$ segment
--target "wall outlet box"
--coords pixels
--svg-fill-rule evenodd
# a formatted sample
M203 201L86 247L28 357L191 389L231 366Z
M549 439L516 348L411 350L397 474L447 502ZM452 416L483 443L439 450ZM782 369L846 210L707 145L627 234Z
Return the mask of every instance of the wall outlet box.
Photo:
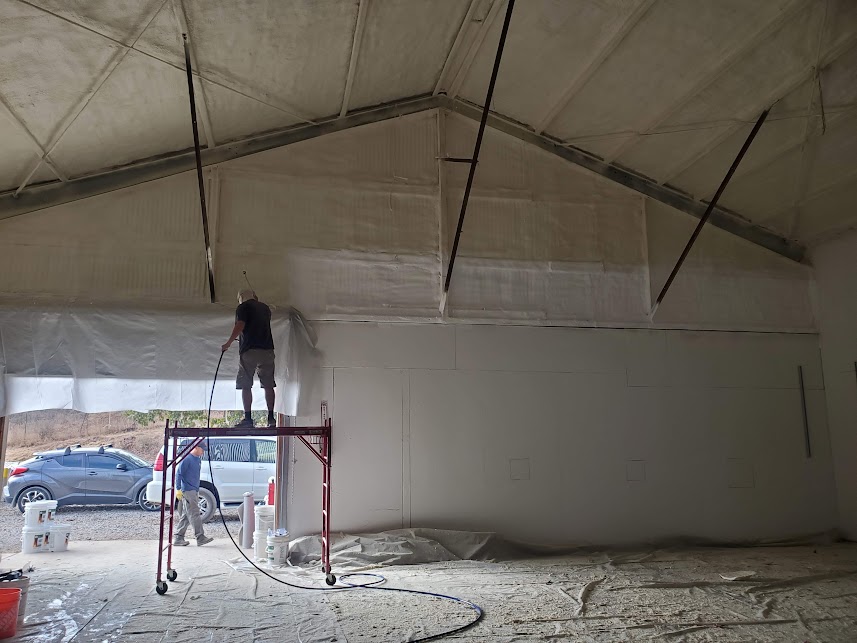
M511 480L530 480L530 458L510 458L510 476Z
M628 460L626 463L626 481L631 482L644 482L646 478L646 460Z

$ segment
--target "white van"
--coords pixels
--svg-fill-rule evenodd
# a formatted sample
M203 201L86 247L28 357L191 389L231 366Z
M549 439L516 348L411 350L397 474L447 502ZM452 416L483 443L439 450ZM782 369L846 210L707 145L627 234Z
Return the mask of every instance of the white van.
M276 439L263 437L207 437L208 449L203 456L200 479L199 502L201 515L204 522L211 520L215 515L218 499L222 507L241 505L244 492L252 491L258 503L267 495L269 479L275 475ZM153 480L146 486L146 500L160 506L165 462L162 446L153 466ZM193 438L182 438L179 442L179 449L191 442ZM168 480L172 480L172 473L168 471ZM169 459L173 458L171 443ZM211 457L211 473L209 467L209 454ZM168 485L167 494L171 491Z

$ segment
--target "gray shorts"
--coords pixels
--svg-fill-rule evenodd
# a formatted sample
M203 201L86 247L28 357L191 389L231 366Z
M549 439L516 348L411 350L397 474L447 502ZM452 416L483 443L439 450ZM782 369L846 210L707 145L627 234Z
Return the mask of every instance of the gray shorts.
M254 375L257 374L263 388L267 389L276 387L274 376L275 354L273 350L257 349L249 349L240 355L238 372L236 380L236 389L251 389L253 385Z

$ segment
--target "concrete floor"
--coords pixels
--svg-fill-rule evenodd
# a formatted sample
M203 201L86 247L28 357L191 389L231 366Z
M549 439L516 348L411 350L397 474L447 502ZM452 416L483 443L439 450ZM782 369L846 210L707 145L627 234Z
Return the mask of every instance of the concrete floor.
M495 563L462 561L383 568L389 586L448 593L474 601L486 610L482 623L455 639L461 641L631 641L660 639L672 641L853 641L857 615L857 545L842 544L827 546L709 549L667 549L588 553ZM427 597L379 591L312 592L289 589L255 573L238 557L229 540L219 539L204 548L192 546L178 550L175 564L179 576L164 597L154 593L155 542L147 541L72 542L68 553L5 556L0 566L11 569L31 562L35 565L26 624L16 640L45 642L266 641L305 643L312 641L405 641L466 622L471 613L461 605ZM301 584L323 586L317 571L288 570L279 577Z

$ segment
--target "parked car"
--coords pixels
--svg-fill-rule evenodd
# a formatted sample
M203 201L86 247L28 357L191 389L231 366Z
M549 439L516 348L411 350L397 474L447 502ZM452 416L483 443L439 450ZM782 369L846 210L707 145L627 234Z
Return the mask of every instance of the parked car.
M58 505L137 504L144 510L153 511L159 508L146 500L145 490L152 477L150 463L126 451L107 445L96 447L74 446L34 454L34 457L18 464L11 472L3 493L4 502L16 505L22 513L27 503L40 500L56 500Z
M259 437L212 437L206 439L207 448L203 456L199 496L200 513L205 523L214 517L218 502L222 507L237 506L243 503L243 493L252 491L257 502L262 500L267 492L269 478L274 476L275 466L276 439ZM161 503L164 469L164 451L162 446L157 456L152 470L152 481L146 485L146 499L157 507ZM179 443L179 451L189 443L192 439L182 439ZM172 447L170 443L168 460L173 458ZM168 479L172 480L172 473L168 472ZM212 481L211 471L215 475ZM171 487L166 488L167 495ZM211 473L209 469L210 456Z

